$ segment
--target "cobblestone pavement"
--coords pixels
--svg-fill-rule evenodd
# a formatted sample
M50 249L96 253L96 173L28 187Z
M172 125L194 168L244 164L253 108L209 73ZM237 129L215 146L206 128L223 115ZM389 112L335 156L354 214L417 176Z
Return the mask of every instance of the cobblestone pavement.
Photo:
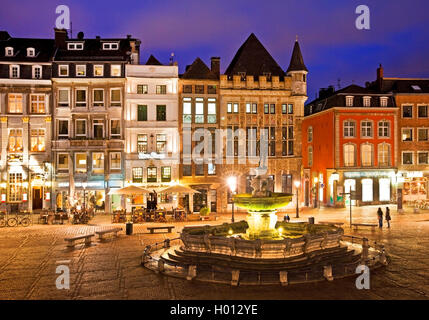
M355 288L355 278L312 284L294 285L286 287L275 286L265 287L233 287L202 283L189 282L185 280L161 276L141 267L140 260L144 246L169 238L177 237L178 233L168 234L148 234L146 230L147 224L134 226L134 235L126 236L123 231L119 238L102 242L94 241L92 246L77 245L75 249L66 248L64 237L93 231L110 225L109 217L102 215L92 220L90 225L36 225L26 228L21 227L0 229L0 299L429 299L429 212L416 214L409 212L399 215L392 205L392 228L374 231L361 229L356 233L345 225L345 233L369 237L369 239L383 242L392 260L389 266L371 273L371 290L359 290ZM313 209L301 213L301 218L296 220L304 221L310 216L316 217L316 221L337 221L348 222L349 214L347 210L337 209ZM55 283L57 276L56 267L61 264L69 265L70 271L70 290L57 290ZM376 222L376 207L353 208L353 222ZM197 223L176 223L176 233L185 225ZM228 221L229 216L221 216L221 221L211 222L216 224ZM244 219L244 215L237 214L238 219Z

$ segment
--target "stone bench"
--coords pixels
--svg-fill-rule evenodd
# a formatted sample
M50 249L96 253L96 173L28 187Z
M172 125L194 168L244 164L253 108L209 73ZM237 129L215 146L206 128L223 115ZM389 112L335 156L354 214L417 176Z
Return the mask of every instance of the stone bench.
M318 222L319 224L326 225L333 225L337 227L340 227L344 225L344 223L342 222L331 222L325 221L322 221Z
M90 245L92 241L92 237L94 237L94 234L87 234L85 235L80 235L73 237L68 237L63 239L67 242L68 242L67 247L73 247L75 246L75 242L78 240L84 239L85 245Z
M351 224L356 231L358 228L359 227L371 227L373 231L374 229L375 231L375 228L379 225L375 224L367 224L363 223L359 224L358 223L355 223Z
M172 232L172 229L176 228L173 226L164 226L160 227L147 227L147 229L151 232L149 233L153 234L155 230L167 230L169 234L170 233Z
M104 239L103 236L110 233L114 233L115 238L116 237L118 236L118 232L122 231L122 228L118 227L116 228L112 228L104 230L97 231L95 232L99 237L99 239L100 241Z

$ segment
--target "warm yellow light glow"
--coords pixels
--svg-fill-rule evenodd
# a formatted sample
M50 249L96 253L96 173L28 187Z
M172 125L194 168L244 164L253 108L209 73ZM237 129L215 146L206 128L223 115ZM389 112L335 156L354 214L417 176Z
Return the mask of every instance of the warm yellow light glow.
M294 182L295 187L298 188L299 188L301 183L300 184L300 180L299 182L298 180Z
M232 176L227 179L227 183L229 187L231 192L234 193L236 191L237 187L237 178L234 176Z
M24 188L28 188L28 182L23 182L23 186Z
M314 183L318 183L318 178L316 176L314 179Z
M233 234L233 230L231 229L229 229L228 234L231 235Z
M279 235L280 234L282 234L284 230L281 226L280 228L278 228Z

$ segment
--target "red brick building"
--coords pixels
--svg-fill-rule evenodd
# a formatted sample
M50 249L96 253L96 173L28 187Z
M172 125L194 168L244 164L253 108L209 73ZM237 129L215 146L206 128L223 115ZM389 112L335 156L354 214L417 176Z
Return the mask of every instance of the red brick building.
M397 109L392 94L352 85L335 92L333 87L321 90L320 97L306 106L305 115L302 128L303 138L302 146L303 150L304 184L303 182L304 201L306 206L344 206L349 204L349 195L343 195L352 191L352 204L361 205L387 203L396 198L397 144Z

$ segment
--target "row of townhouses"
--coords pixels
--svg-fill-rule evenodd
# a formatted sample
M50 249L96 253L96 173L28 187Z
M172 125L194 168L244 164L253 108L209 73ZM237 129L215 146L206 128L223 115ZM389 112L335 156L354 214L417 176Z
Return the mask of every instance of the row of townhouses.
M260 165L261 141L266 141L268 158L265 162L275 192L296 193L295 181L300 181L300 204L305 206L389 203L398 199L408 201L427 197L429 119L428 118L429 80L384 78L381 65L376 80L363 87L354 85L335 91L332 87L321 90L318 98L304 107L307 97L307 70L297 40L294 45L289 66L283 70L253 33L240 47L224 73L220 73L220 57L212 57L209 67L198 57L180 75L176 62L164 64L151 55L144 65L140 63L140 40L133 38L87 39L81 31L76 38L69 38L66 30L55 29L55 39L13 38L5 31L0 31L0 101L1 125L0 190L2 207L12 205L32 211L44 208L64 209L82 202L109 212L124 204L123 199L111 192L132 183L157 192L159 204L166 206L178 203L194 213L207 206L213 212L227 211L231 205L231 195L225 179L230 176L237 176L239 193L250 192L251 169ZM191 187L199 193L179 196L164 194L159 190L176 183ZM129 205L139 206L147 202L143 197L134 197ZM190 152L202 142L204 146L198 159Z

